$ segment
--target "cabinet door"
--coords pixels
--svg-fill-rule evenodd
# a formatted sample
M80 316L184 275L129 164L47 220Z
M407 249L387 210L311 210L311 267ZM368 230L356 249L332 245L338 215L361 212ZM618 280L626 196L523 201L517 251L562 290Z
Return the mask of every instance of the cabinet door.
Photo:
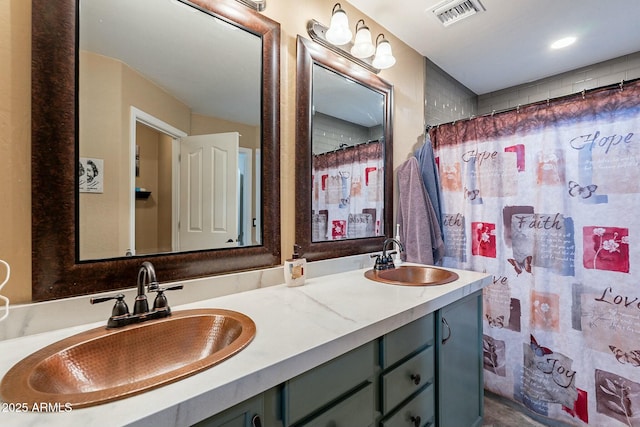
M336 400L344 397L366 382L373 376L376 364L376 342L372 341L288 381L285 386L284 399L287 414L286 425L294 424L320 410Z
M479 291L451 304L438 311L436 332L437 346L436 359L437 363L438 409L437 421L439 426L446 427L454 426L459 427L481 426L483 411L483 377L482 354L482 293Z
M347 398L341 401L316 417L297 426L301 427L367 427L372 425L374 421L374 385L368 382L363 388Z

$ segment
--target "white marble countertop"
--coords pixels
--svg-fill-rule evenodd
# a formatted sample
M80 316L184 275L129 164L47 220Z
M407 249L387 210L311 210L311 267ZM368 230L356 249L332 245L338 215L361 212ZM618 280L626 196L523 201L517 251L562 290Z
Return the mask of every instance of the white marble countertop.
M382 284L364 278L364 269L308 279L304 286L292 288L281 285L258 289L173 307L173 310L216 307L239 311L253 318L257 328L256 336L249 346L233 357L199 374L136 396L97 406L58 413L15 413L4 405L0 409L0 426L67 426L71 425L150 426L187 426L247 399L346 352L449 304L490 284L490 276L480 273L458 270L459 280L445 285L429 287L410 287ZM101 322L0 341L0 378L22 358L47 345L77 333L106 323Z

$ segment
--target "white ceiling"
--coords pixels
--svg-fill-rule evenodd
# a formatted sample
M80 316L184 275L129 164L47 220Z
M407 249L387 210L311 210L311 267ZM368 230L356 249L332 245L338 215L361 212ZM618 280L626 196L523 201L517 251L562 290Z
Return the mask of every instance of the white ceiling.
M479 95L543 78L640 51L640 0L479 0L486 10L445 28L431 11L443 0L347 0L354 6L424 56L428 58L454 78ZM579 39L573 46L559 50L551 50L548 45L557 39L573 35ZM348 16L352 25L363 16Z
M195 113L251 125L259 125L261 118L261 41L259 37L174 0L83 0L80 4L80 48L121 61L137 71L187 105Z

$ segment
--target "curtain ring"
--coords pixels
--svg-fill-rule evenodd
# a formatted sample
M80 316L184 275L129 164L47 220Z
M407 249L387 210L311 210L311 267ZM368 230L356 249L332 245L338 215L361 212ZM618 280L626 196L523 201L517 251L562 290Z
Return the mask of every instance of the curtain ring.
M620 91L621 92L623 92L624 79L622 80L621 81L619 85Z
M583 89L581 93L582 93L582 97L583 101L585 99L586 89Z

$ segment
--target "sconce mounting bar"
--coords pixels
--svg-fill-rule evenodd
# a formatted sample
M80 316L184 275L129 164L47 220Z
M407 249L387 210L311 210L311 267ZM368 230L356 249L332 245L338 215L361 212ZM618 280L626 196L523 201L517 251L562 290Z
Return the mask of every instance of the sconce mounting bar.
M255 0L257 1L249 0L236 0L240 3L246 6L259 12L260 12L266 9L266 0Z

